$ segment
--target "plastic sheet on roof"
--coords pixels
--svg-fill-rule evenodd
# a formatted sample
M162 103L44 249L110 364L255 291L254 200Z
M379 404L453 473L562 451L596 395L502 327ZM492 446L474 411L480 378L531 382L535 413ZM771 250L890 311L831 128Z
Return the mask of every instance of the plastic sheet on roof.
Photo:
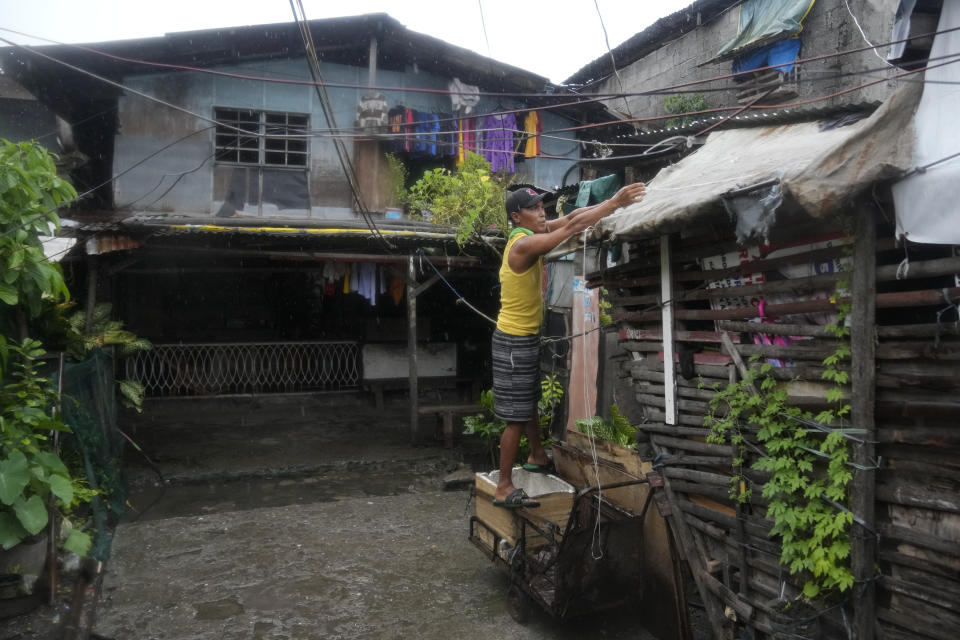
M923 172L912 175L893 185L897 224L897 235L914 242L940 244L960 244L960 157L930 167ZM960 107L960 65L948 64L927 70L923 92L916 114L916 137L913 160L914 166L921 167L960 152L960 131L955 124ZM960 50L960 32L939 33L935 38L930 55L934 60ZM937 31L960 28L960 2L944 2Z
M648 183L645 200L618 211L600 223L602 233L606 238L652 236L677 230L696 218L707 215L727 216L723 202L724 196L765 181L778 180L784 196L816 218L828 216L876 181L897 177L911 165L913 141L913 113L920 94L919 85L912 84L896 92L869 117L841 127L826 127L820 122L723 130L711 133L703 147L675 164L663 169ZM566 242L561 251L573 250Z
M771 40L772 38L794 36L802 31L802 22L812 7L815 0L747 0L739 6L739 22L737 35L718 51L714 59L729 57L739 53L754 44Z

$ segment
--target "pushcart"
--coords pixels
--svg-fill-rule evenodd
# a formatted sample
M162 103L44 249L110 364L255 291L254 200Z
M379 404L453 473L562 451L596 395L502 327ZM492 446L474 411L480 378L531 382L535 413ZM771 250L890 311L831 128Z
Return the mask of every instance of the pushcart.
M582 489L574 497L568 520L563 528L553 523L535 522L528 509L517 509L515 515L520 533L516 544L511 546L490 526L474 515L470 520L470 540L498 566L509 574L510 584L507 595L508 613L521 625L527 621L533 602L553 617L564 619L619 606L642 597L642 547L639 542L643 532L643 524L653 493L652 485L638 514L603 498L603 491L643 483L658 484L645 478ZM536 539L536 546L527 543Z

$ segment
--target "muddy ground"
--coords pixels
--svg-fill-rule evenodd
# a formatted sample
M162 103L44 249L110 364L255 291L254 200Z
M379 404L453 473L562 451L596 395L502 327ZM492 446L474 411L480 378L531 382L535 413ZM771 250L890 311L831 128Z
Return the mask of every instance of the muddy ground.
M445 488L444 477L464 462L484 465L477 444L461 441L454 450L443 449L439 442L410 446L405 404L399 399L379 413L365 397L346 395L335 397L152 401L143 416L126 416L123 423L164 475L165 487L142 458L129 457L132 509L117 529L96 612L94 637L118 639L414 639L435 640L486 638L512 640L607 638L614 640L651 638L629 608L561 623L536 608L526 626L517 625L506 609L508 576L468 541L468 519L473 510L470 491L461 484L455 491ZM52 638L60 612L49 607L15 621L0 638Z

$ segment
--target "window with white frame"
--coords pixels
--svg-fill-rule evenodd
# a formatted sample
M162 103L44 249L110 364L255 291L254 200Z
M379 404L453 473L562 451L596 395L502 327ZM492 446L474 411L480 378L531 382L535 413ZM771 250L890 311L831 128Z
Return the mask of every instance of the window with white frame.
M215 158L218 163L283 167L308 167L309 116L304 114L225 108L216 107L213 112L216 121L215 138Z

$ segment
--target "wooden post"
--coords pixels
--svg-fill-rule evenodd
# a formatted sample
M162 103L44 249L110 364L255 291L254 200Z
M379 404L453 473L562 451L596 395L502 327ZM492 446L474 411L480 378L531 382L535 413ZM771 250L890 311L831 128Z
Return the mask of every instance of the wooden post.
M373 87L376 83L377 66L378 42L375 36L370 38L370 42L368 64L368 87Z
M673 330L674 332L674 318L672 298L672 265L669 235L662 235L660 256L662 314L662 328L664 359L665 409L665 423L672 425L677 424L677 400L675 374Z
M98 261L96 256L89 256L87 262L88 267L87 274L87 296L85 314L85 329L88 333L91 332L94 311L96 303L96 296L98 276Z
M851 568L855 582L853 595L854 611L853 638L860 640L872 640L875 636L875 604L876 590L874 580L876 553L875 488L877 471L871 468L875 463L874 441L876 436L875 411L876 343L875 319L876 249L876 228L872 208L862 203L858 211L852 286L852 304L850 316L851 338L851 414L853 427L867 430L862 442L853 443L853 462L868 469L855 468L850 499L851 509L863 524L853 523L851 533Z
M416 294L415 290L416 278L414 256L408 256L407 291L408 333L409 392L410 398L410 435L412 444L418 444L419 432L418 395L417 346L416 303Z
M725 629L723 610L707 584L705 577L707 573L704 564L705 559L700 556L693 539L691 531L684 519L684 513L680 508L668 477L662 476L663 490L666 500L666 509L661 508L661 514L667 522L676 547L687 562L707 614L707 620L713 632L714 640L724 640L727 636ZM665 453L665 448L655 439L651 439L654 452L658 455Z

